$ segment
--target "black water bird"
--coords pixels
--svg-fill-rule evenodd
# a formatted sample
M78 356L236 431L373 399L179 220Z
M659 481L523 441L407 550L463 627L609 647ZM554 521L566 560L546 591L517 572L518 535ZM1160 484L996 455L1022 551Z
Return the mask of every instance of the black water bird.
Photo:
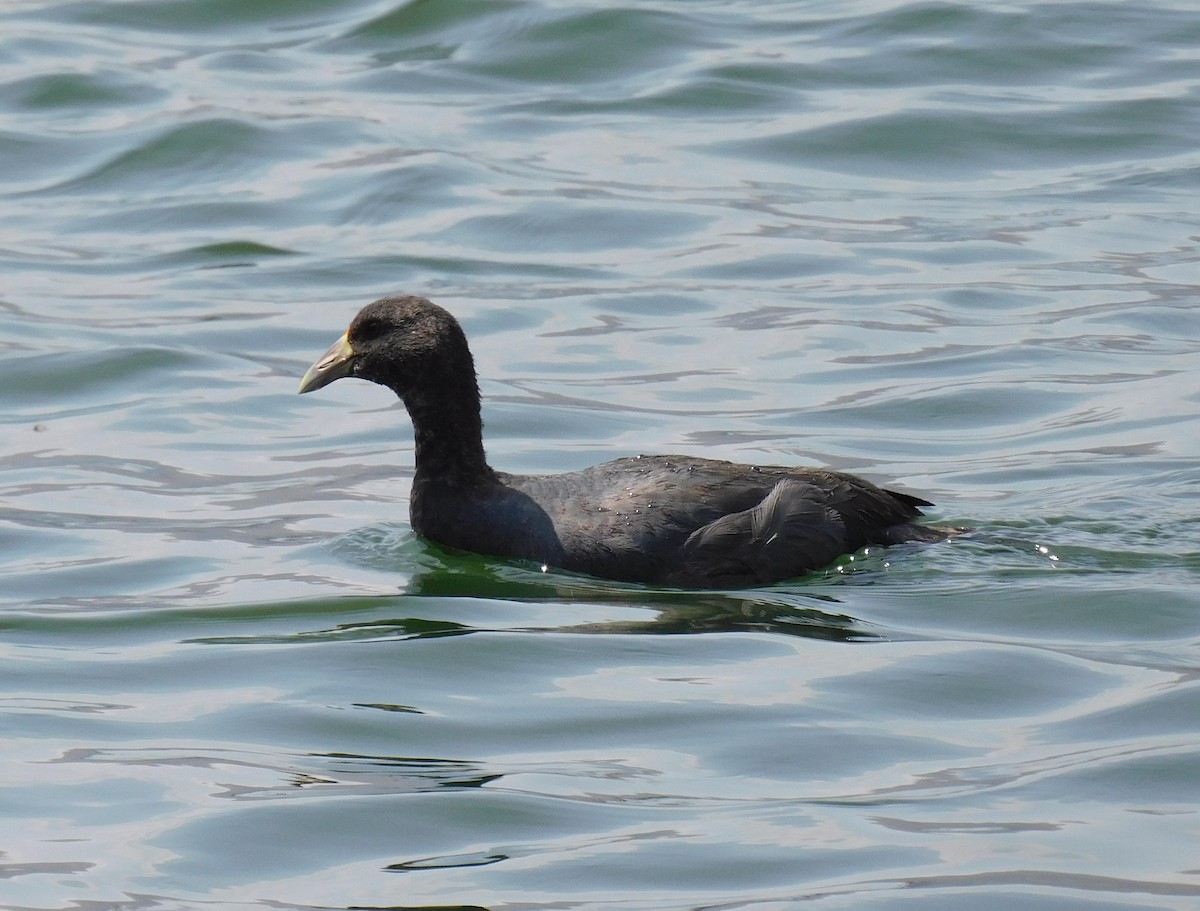
M381 383L399 395L411 417L415 439L415 470L410 503L410 521L415 532L444 546L494 556L532 560L547 566L615 580L697 588L722 588L764 584L802 575L868 545L943 539L948 530L915 524L927 500L883 489L849 474L812 468L757 466L679 455L625 457L579 471L526 477L491 469L483 445L479 390L472 356L460 325L448 311L419 296L380 299L362 308L343 335L304 375L298 392L311 392L345 376Z

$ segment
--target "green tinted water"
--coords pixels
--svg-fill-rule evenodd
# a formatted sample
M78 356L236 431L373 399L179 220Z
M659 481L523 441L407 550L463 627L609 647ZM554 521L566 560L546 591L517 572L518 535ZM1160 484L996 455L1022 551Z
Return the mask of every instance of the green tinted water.
M1200 500L1197 473L1199 20L1185 3L847 4L239 3L19 3L0 10L0 391L0 725L0 908L504 907L669 909L789 907L820 898L822 908L1194 909L1200 894L1195 811L1200 801ZM978 529L949 545L856 553L825 573L759 591L695 594L616 585L443 552L412 537L405 518L413 449L405 415L384 389L348 382L299 399L296 380L363 302L396 290L428 294L461 316L481 372L490 457L508 471L558 471L635 451L848 468L937 500L936 519Z

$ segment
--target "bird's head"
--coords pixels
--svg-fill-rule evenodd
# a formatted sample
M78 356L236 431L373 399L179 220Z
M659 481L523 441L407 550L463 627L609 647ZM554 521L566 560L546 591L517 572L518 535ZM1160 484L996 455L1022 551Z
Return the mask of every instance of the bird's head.
M351 322L348 330L307 370L297 391L304 393L319 389L340 378L350 376L368 380L387 386L403 398L416 386L436 382L438 377L453 364L458 367L464 356L470 366L470 356L461 327L450 313L426 299L414 295L381 299L363 307Z

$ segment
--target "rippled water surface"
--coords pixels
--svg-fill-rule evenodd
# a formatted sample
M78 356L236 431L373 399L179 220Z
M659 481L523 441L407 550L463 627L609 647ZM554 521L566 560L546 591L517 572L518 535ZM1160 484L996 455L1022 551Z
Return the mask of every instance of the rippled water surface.
M351 908L644 909L1192 909L1200 906L1200 228L1200 16L1192 2L558 2L543 0L25 2L0 6L0 573L0 908L13 909ZM296 380L363 302L398 290L428 294L461 316L481 370L490 458L508 471L558 471L637 451L849 469L937 501L933 520L975 528L950 544L855 553L827 571L758 591L694 593L617 585L442 551L412 536L406 514L413 448L407 416L385 389L347 381L300 399Z

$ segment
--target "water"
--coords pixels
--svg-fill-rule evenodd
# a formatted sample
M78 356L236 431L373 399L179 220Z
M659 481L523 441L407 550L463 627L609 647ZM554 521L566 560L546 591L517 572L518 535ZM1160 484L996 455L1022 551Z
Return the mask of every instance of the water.
M564 909L877 908L1194 909L1200 899L1200 543L1198 474L1200 21L1188 2L837 3L259 2L28 3L0 9L0 389L4 397L0 454L0 731L0 906L7 909L463 907ZM365 301L397 290L428 294L462 317L481 369L490 457L508 471L558 471L633 452L683 452L764 463L811 463L852 470L936 500L935 519L977 529L952 544L860 552L827 571L759 591L696 594L617 585L437 550L411 536L406 519L412 448L406 417L384 389L346 381L301 399L296 380Z

